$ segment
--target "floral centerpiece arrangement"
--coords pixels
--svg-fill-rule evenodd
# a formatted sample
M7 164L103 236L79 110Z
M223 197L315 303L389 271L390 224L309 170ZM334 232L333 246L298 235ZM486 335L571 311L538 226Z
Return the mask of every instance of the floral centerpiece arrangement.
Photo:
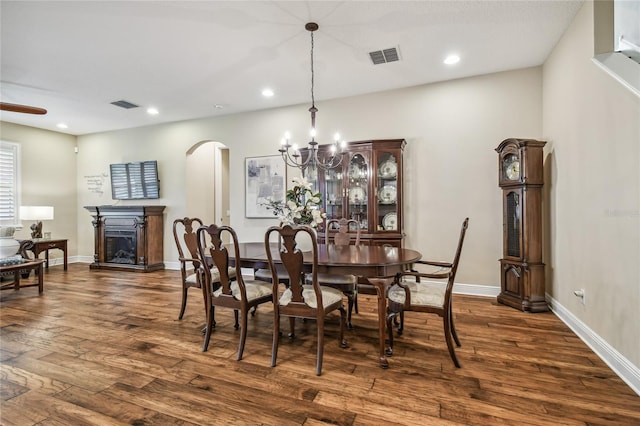
M273 210L274 215L278 217L283 224L296 225L307 225L316 228L326 217L326 213L322 212L321 207L322 198L321 193L312 191L312 184L305 179L305 178L292 178L294 186L286 192L285 201L276 200L270 200L264 204L267 209Z

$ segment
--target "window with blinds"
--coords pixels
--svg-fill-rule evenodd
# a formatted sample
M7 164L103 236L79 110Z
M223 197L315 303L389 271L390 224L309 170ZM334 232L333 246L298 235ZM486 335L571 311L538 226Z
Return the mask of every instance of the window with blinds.
M20 203L19 196L19 173L20 145L16 143L0 141L0 226L19 226L19 207Z
M115 164L110 164L112 195L112 199L154 199L159 198L159 184L156 161L147 161L143 162L138 162Z

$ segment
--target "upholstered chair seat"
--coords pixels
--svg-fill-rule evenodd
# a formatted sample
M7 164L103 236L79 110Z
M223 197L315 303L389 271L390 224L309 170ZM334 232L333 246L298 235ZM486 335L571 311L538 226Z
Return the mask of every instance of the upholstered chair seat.
M220 273L216 267L210 268L212 280L215 284L216 283L220 282ZM196 272L191 274L186 277L186 282L192 284L197 284L197 276ZM228 273L229 277L233 279L236 278L236 272L234 268L228 268Z
M330 305L335 303L339 303L342 299L343 295L341 291L327 286L320 286L323 302L326 305ZM303 285L302 295L304 299L305 304L314 309L318 308L316 296L313 285ZM290 288L285 290L280 298L279 303L282 306L286 306L292 301L292 293Z
M446 283L438 282L423 282L417 283L414 281L404 280L403 283L410 292L411 305L430 306L443 308L444 304L446 289ZM406 297L406 293L404 289L398 285L394 285L389 289L388 298L392 301L401 304L405 304Z
M247 301L250 302L255 300L272 294L272 286L270 283L250 280L244 280ZM241 300L242 297L240 288L238 282L231 282L231 289L233 297L237 300ZM223 293L222 287L213 292L213 297L220 297Z

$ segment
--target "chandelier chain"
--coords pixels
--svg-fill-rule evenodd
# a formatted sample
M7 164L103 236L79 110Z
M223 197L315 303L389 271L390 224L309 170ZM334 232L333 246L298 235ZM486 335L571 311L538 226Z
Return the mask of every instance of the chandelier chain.
M314 34L315 33L311 32L311 50L310 54L311 62L310 60L311 68L311 91L312 107L315 107L314 86Z
M314 56L314 31L318 30L318 26L315 22L310 22L305 25L305 29L310 32L310 48L311 88L310 87L312 104L309 110L311 118L311 139L308 143L308 147L304 157L296 144L292 145L289 140L290 136L287 131L283 137L279 151L284 161L287 166L295 167L307 172L311 175L317 172L318 168L326 170L337 167L341 164L346 152L344 149L346 145L345 141L339 142L340 136L336 133L334 142L326 153L323 159L319 158L318 153L318 143L315 139L316 134L315 121L318 110L315 106L315 95L314 91L315 83Z

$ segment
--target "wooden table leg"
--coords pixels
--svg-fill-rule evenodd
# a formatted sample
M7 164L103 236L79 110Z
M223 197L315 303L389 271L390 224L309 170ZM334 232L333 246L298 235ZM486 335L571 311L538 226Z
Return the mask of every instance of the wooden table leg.
M41 293L43 292L43 267L42 262L37 268L36 273L37 271L38 283L38 292Z
M18 291L20 288L20 282L21 274L19 270L16 270L14 273L14 290Z
M384 280L380 279L368 280L376 288L378 307L378 320L379 342L379 359L380 367L385 369L389 367L389 364L386 355L386 339L385 341L386 333L386 284Z

